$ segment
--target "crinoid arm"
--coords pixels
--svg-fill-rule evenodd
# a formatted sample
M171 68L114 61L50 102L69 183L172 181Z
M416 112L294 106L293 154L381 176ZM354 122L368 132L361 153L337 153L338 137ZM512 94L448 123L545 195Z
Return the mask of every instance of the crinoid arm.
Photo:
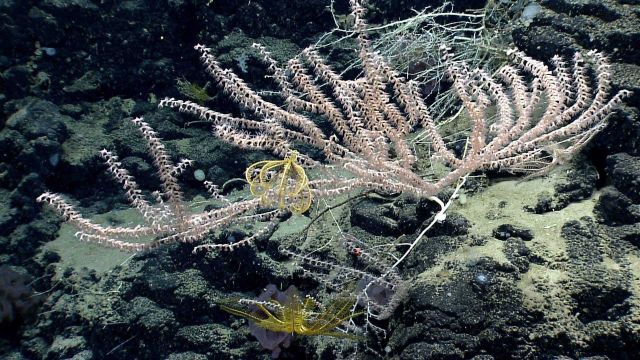
M219 303L218 302L218 306L224 311L234 315L239 316L256 323L260 323L266 319L258 315L244 309L230 305Z
M271 331L288 333L306 336L329 336L352 339L360 339L359 336L337 330L343 323L361 314L352 311L354 300L346 298L340 298L330 301L328 305L324 306L312 298L308 296L303 299L295 288L291 288L283 293L285 297L278 300L271 299L267 301L247 299L218 303L221 309L234 315L242 317L250 321L256 326Z
M245 172L245 177L250 186L250 190L253 196L260 198L260 201L263 206L272 206L282 210L286 209L298 214L305 212L310 208L312 201L312 194L308 178L303 167L297 163L298 155L297 151L292 151L289 155L282 160L265 160L257 162L249 166Z

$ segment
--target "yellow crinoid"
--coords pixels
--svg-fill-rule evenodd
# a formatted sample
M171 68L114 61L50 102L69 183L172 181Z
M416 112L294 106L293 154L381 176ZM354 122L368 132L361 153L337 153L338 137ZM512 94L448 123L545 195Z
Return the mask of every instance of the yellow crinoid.
M281 292L284 296L279 300L271 299L263 301L243 299L232 304L218 304L224 311L248 319L256 326L270 331L309 336L316 336L321 335L355 339L359 339L359 336L336 330L344 322L360 314L352 311L353 305L353 300L346 298L340 298L330 301L327 306L323 306L311 297L302 298L296 288L292 286L285 292ZM250 310L245 309L237 304L242 304L250 308Z
M251 165L246 169L245 174L246 179L250 185L250 190L253 195L260 198L263 206L275 206L281 209L287 209L297 214L303 213L311 207L312 195L307 176L304 169L297 162L298 152L292 151L290 155L282 160L266 160L257 162Z

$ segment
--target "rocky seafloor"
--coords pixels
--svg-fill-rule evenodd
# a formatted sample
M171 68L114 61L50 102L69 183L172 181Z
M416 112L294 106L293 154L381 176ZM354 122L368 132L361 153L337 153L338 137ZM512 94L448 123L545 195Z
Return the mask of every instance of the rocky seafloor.
M208 81L192 45L205 42L214 48L222 63L258 85L262 75L246 50L254 42L264 43L280 61L288 59L334 26L327 1L94 1L84 0L0 1L0 124L0 358L15 359L266 359L272 357L251 335L246 322L219 310L216 300L237 296L255 298L267 284L295 285L305 293L318 292L318 284L300 276L278 249L301 241L300 231L310 220L304 217L285 220L271 238L231 253L192 254L192 245L178 244L133 256L77 242L58 217L34 201L45 189L70 195L86 213L106 213L114 218L127 201L106 173L97 152L103 148L115 150L143 188L158 187L142 141L124 118L144 115L163 138L172 155L192 159L208 178L221 182L242 175L242 170L263 156L252 152L240 153L212 137L206 124L187 124L194 119L156 107L155 99L177 95L176 78L204 85ZM508 34L516 46L539 59L597 48L611 56L614 89L628 88L635 93L577 159L545 177L521 182L514 178L498 179L495 173L471 181L465 203L456 202L445 221L428 232L428 238L403 265L400 272L411 282L405 299L388 321L379 323L387 335L373 334L363 341L300 336L279 357L285 359L382 359L640 359L640 123L637 118L640 95L640 49L638 45L639 1L541 0L541 10L528 24L514 23ZM366 199L336 211L342 231L376 242L392 242L415 237L434 209L427 203L401 198L394 200ZM432 3L425 1L370 1L371 24L406 17ZM320 244L335 235L334 221L322 219L311 228L304 241ZM181 183L189 199L204 193L199 181L186 175ZM242 229L216 235L222 238L244 236ZM208 100L223 108L229 105L222 95ZM335 12L347 13L347 4L337 3Z

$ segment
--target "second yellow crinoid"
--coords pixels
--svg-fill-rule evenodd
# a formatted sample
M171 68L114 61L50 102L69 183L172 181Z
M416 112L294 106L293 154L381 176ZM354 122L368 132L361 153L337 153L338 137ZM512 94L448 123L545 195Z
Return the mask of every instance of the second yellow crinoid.
M312 195L307 176L304 169L297 162L298 153L294 150L289 156L282 160L266 160L257 162L249 166L245 172L245 176L250 185L250 190L253 195L260 198L263 205L277 207L280 209L287 209L297 214L301 214L310 208L312 200Z
M249 306L253 310L245 310L236 303L224 304L218 304L223 310L232 314L243 317L253 322L256 326L270 331L309 336L316 336L320 335L354 339L359 339L358 335L350 334L335 329L344 322L360 314L352 312L353 300L346 298L333 299L326 307L321 305L311 297L302 298L296 288L292 287L284 293L286 297L280 301L272 299L266 301L241 300L240 303Z

